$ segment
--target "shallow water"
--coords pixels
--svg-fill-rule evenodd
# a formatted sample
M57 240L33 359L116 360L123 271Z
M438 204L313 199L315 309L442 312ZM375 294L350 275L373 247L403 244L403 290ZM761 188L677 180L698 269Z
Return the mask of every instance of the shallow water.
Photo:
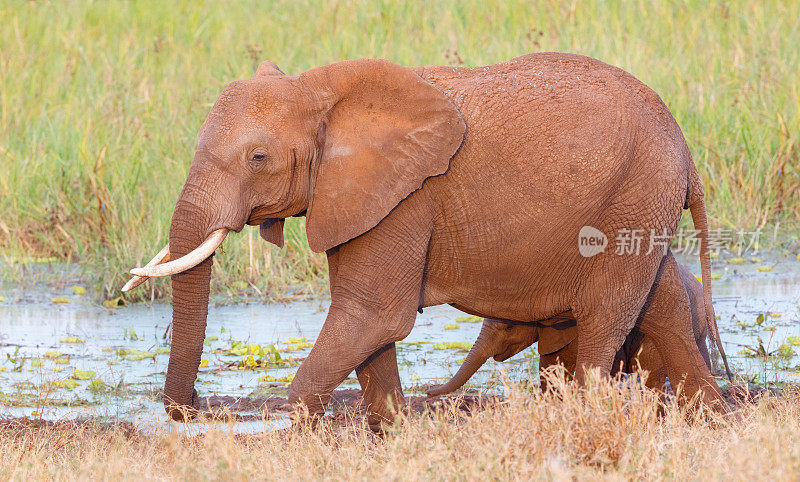
M59 290L43 287L21 292L11 286L0 294L6 298L0 304L0 368L1 415L54 419L96 417L132 421L148 431L168 425L157 394L164 382L168 354L155 352L167 348L163 335L171 318L171 308L168 304L138 305L109 310L89 303L86 295L74 295L70 286ZM308 301L269 305L255 303L210 307L204 358L209 363L198 374L197 388L202 396L221 395L239 397L284 397L287 383L278 380L291 375L310 349L295 337L314 341L325 319L328 301ZM794 256L762 255L763 261L737 266L715 260L714 271L723 277L714 282L714 301L724 346L736 371L757 381L798 381L800 357L790 354L800 349L789 342L800 343L800 263ZM418 387L446 379L454 373L467 351L460 349L436 349L435 342L474 342L481 323L454 322L462 313L448 306L428 307L417 318L413 332L397 347L402 384L409 393L419 393ZM526 379L536 370L535 350L529 349L504 363L488 362L470 382L479 389L502 391L502 378L507 375L512 380ZM246 355L230 353L234 341L265 347L274 344L285 365L254 369L230 368L245 361ZM273 420L228 424L230 430L249 432L286 426L287 421L279 416ZM785 344L782 357L745 357L746 345L757 349L759 337L768 353ZM78 369L89 380L74 380L74 388L54 386L76 375ZM181 428L193 433L206 429L204 423ZM694 272L699 272L695 259L683 258ZM52 297L64 297L71 302L63 305L51 302ZM342 386L358 388L353 375ZM775 270L761 273L755 267L767 265ZM276 381L258 381L266 375L274 377ZM68 337L77 337L80 343L68 343ZM760 314L764 322L755 324Z

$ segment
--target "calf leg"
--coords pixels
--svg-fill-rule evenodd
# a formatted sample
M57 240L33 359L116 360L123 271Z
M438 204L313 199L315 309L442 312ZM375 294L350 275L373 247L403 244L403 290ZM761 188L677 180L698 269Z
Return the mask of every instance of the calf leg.
M700 392L700 399L707 404L714 405L722 403L721 393L708 368L694 337L689 299L672 253L668 253L660 280L654 286L654 291L649 304L641 321L640 329L656 347L674 390L682 383L683 387L681 398L684 402Z
M560 365L564 367L566 378L571 379L575 371L577 352L577 342L573 341L556 352L542 355L541 354L539 364L540 386L541 390L544 391L548 390L547 377L545 374L546 370L551 367L556 365Z
M666 370L655 344L648 338L643 338L639 352L635 355L630 368L632 374L640 370L647 371L647 377L644 384L649 388L660 391L663 391L666 379Z

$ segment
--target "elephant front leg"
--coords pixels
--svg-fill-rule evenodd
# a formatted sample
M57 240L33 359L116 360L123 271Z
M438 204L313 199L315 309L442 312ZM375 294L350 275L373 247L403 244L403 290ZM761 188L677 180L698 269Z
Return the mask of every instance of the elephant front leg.
M423 273L430 234L428 226L420 226L421 218L406 218L401 216L403 210L398 210L397 217L390 216L376 229L343 245L334 253L329 253L331 272L331 306L325 323L309 355L299 369L289 389L289 403L306 405L311 414L322 414L332 391L355 369L358 376L368 408L375 414L369 421L392 420L397 407L403 403L394 343L406 337L413 327L420 298ZM387 403L391 397L391 408Z
M311 415L322 415L331 393L354 369L362 386L368 407L378 416L371 419L371 423L381 418L392 419L393 413L386 403L391 395L394 403L403 403L394 343L406 336L413 326L415 311L411 306L401 314L391 307L376 310L375 305L337 301L336 293L327 319L317 340L309 355L300 366L289 389L289 403L304 406ZM387 323L388 319L398 321L401 329L397 329L397 323Z
M400 409L405 405L405 399L401 386L397 361L395 343L390 343L371 355L355 369L363 392L363 396L367 409L370 413L368 421L370 426L374 428L379 427L382 422L391 422Z

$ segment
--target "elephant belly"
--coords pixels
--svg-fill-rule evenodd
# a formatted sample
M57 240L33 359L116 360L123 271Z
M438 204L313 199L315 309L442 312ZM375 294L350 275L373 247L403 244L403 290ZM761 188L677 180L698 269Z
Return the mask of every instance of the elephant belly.
M518 237L508 238L503 242L494 236L471 236L437 239L435 234L429 253L428 269L424 289L424 306L450 304L461 310L474 315L521 321L541 320L570 309L580 262L568 253L567 244L545 246L532 232L527 237L523 230ZM472 224L473 230L481 224Z

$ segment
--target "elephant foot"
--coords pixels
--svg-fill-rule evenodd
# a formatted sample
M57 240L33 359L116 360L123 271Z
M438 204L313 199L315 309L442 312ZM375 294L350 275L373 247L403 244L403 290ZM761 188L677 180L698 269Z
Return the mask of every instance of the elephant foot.
M290 417L293 425L304 426L308 424L315 426L325 413L325 407L330 398L330 394L315 394L307 390L303 390L303 386L298 383L298 379L296 377L289 388L288 399L288 403L291 408L291 413Z
M705 407L718 414L729 414L730 408L725 400L722 396L720 389L712 380L703 380L700 382L689 383L689 381L685 381L678 384L676 393L679 403L694 407Z
M165 411L172 420L179 422L188 422L196 418L201 411L200 400L196 389L193 389L192 395L188 405L180 404L173 401L173 400L162 394Z

